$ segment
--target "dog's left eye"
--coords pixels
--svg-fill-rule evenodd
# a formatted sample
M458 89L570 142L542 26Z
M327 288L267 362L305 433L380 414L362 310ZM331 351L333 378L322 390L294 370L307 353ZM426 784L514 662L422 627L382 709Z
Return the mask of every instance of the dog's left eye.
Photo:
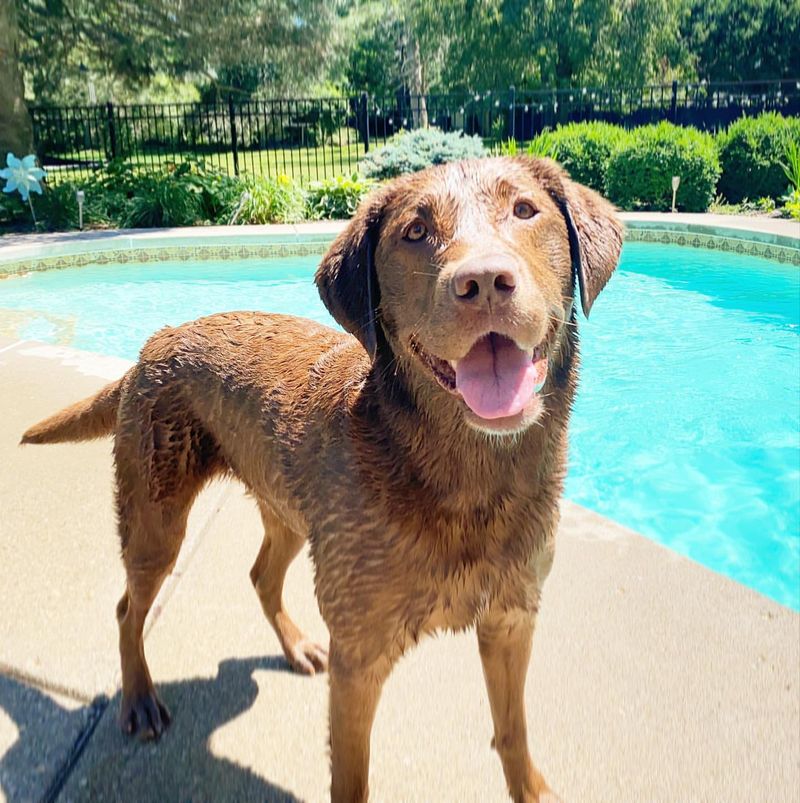
M518 201L514 207L514 216L521 219L531 219L536 213L536 209L529 203L525 201Z
M417 220L408 226L404 234L404 238L409 241L416 242L424 238L428 232L426 225L421 220Z

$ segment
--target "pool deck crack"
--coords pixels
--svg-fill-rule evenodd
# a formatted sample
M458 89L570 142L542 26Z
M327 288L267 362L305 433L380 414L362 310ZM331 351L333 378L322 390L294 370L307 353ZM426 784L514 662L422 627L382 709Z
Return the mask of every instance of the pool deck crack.
M99 695L90 704L88 708L88 720L74 741L64 762L57 772L42 798L42 803L54 803L57 799L75 768L80 758L90 741L98 725L109 706L110 700L106 695Z

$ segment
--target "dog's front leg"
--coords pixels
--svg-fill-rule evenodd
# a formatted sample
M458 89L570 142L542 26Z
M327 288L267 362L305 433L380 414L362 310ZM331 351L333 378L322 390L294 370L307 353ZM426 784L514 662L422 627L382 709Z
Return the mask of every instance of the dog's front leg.
M494 745L501 759L510 794L516 803L541 803L558 800L550 792L544 779L532 762L527 744L527 729L524 702L524 689L531 650L535 616L532 612L516 610L488 613L478 626L478 641L494 725Z
M332 776L331 795L332 803L365 803L369 796L368 783L371 728L382 688L391 667L389 659L381 659L371 664L365 665L342 649L332 637L329 666L330 688L330 736Z

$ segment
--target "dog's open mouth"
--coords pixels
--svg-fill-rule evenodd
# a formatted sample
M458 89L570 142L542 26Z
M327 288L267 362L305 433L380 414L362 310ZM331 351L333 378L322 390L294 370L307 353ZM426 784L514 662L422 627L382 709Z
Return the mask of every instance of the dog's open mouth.
M412 341L412 348L443 388L460 396L473 413L480 418L487 420L513 417L522 412L544 385L548 368L548 362L541 345L529 351L522 349L511 339L495 332L491 332L476 341L468 353L458 361L445 361L426 352L416 341Z

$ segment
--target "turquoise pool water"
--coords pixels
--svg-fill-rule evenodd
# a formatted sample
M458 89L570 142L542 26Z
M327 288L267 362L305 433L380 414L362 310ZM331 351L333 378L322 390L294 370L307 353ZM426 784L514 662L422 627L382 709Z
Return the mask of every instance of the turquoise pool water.
M572 427L568 497L633 528L800 611L800 272L796 267L723 252L634 243L626 245L618 272L595 306L590 321L582 321L583 374ZM311 280L318 258L287 259L274 266L255 261L102 266L37 273L0 282L0 337L37 339L132 359L153 330L221 310L258 309L303 315L330 322Z

